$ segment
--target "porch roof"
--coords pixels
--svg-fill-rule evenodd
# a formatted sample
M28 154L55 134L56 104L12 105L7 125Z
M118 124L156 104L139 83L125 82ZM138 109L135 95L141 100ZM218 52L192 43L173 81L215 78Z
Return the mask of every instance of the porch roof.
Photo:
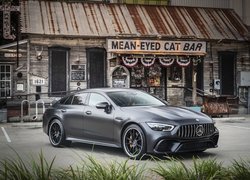
M149 37L186 39L211 40L230 40L243 41L248 40L249 34L248 30L234 10L230 9L209 8L195 7L165 6L147 5L115 4L109 3L71 2L48 1L36 0L21 0L21 13L22 33L26 34L51 35L65 36L96 37Z

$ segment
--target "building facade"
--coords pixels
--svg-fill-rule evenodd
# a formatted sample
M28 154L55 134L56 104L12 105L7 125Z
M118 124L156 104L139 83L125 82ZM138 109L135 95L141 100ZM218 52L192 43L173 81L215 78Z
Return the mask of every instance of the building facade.
M14 104L22 104L22 102L35 102L41 100L48 103L69 92L88 88L105 87L113 87L136 88L146 91L174 105L189 106L203 106L207 97L226 97L245 107L246 103L245 97L246 87L238 85L236 77L237 72L250 72L249 48L249 33L246 26L232 9L177 7L139 5L80 2L30 1L21 1L20 6L22 29L22 39L18 43L18 53L17 51L17 42L0 46L1 86L1 99L7 100L7 108ZM10 109L8 117L15 116L21 113Z

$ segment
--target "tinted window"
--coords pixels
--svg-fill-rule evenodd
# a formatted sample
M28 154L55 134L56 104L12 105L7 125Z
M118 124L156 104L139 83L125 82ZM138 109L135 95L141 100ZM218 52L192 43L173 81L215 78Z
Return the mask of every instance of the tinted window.
M64 104L65 102L68 98L68 96L61 98L59 101L60 104Z
M112 99L115 104L122 107L135 106L161 106L165 105L163 102L156 98L155 97L143 92L122 91L119 91L115 92L108 92L107 95Z
M87 93L82 93L84 94L79 94L75 95L72 103L74 105L81 105L85 104L87 96Z
M103 96L99 94L93 93L91 93L89 101L89 105L91 106L95 106L99 103L104 102L108 102L106 98Z
M68 96L70 97L66 100L64 104L70 105L72 103L73 95L72 96Z

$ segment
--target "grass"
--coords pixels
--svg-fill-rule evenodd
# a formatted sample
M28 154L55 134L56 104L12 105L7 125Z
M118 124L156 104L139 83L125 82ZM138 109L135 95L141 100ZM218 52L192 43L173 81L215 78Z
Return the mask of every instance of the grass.
M250 178L250 160L247 161L243 160L238 161L234 160L232 165L229 170L229 171L231 175L232 179L243 180L249 180Z
M183 180L201 180L224 179L224 177L228 177L227 174L228 173L226 169L222 165L222 163L218 163L215 159L202 160L197 158L193 158L193 166L185 165L182 161L173 159L171 161L173 162L171 166L168 166L168 164L158 164L158 168L157 166L153 171L165 179L172 180L182 179Z
M49 163L46 160L41 152L39 156L39 162L34 161L36 160L31 160L31 162L30 163L26 162L20 157L16 151L15 150L17 157L16 159L12 159L8 158L0 161L0 180L4 179L9 180L9 179L18 180L47 180L52 178L53 176L53 169L52 169L55 158Z
M156 162L157 166L153 168L147 168L144 166L139 166L128 160L123 162L119 162L101 163L89 155L84 159L82 159L82 165L75 167L70 166L67 168L55 168L54 166L55 157L49 162L47 162L41 151L38 160L31 159L31 161L25 161L17 154L16 158L0 160L0 180L55 180L121 180L141 180L152 179L152 177L159 177L160 179L173 180L225 180L246 180L250 179L250 161L239 160L239 161L234 160L231 166L225 168L222 163L215 160L217 159L212 159L202 160L198 158L193 158L191 165L185 165L182 161L177 159L157 160Z
M94 180L92 179L99 180L134 180L143 179L143 174L144 168L139 168L135 165L134 164L130 165L128 164L128 160L124 162L120 163L116 162L106 163L104 164L99 162L92 157L88 156L87 161L85 160L83 161L83 165L81 168L79 167L74 168L70 165L69 169L61 173L62 177L68 177L68 179L72 179L76 180L79 179Z

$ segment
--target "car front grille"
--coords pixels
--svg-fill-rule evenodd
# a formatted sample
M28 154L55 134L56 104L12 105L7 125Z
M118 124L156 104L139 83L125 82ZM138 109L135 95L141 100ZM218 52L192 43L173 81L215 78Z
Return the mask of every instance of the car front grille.
M189 125L184 125L180 126L180 127L177 132L177 136L182 138L186 138L201 137L212 135L215 132L215 128L214 124L191 124Z

